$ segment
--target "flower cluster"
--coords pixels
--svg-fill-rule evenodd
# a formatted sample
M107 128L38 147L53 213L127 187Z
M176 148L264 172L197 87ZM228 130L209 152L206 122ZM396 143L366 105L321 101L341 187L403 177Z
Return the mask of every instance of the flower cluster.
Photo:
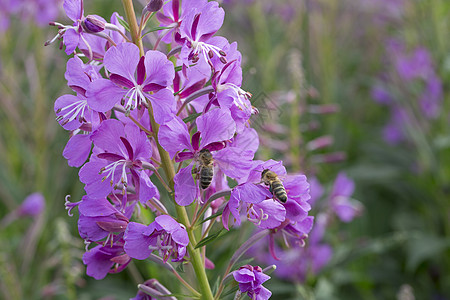
M356 217L362 214L363 210L362 204L351 197L354 191L355 186L353 181L345 173L341 172L337 176L334 182L332 189L327 197L321 201L324 191L322 186L316 178L310 179L311 197L310 202L317 214L315 218L314 227L308 236L308 242L306 246L299 249L283 248L281 243L276 243L267 251L261 251L266 248L262 245L258 244L253 247L251 253L260 261L269 264L277 264L276 274L280 277L289 280L300 282L304 282L309 274L316 275L328 264L333 255L333 249L331 245L326 242L325 233L336 218L340 221L347 223L352 221ZM273 239L269 242L274 243Z
M28 22L31 20L37 25L41 27L48 25L48 22L54 20L58 15L60 0L24 0L20 1L16 0L2 0L0 8L0 32L6 31L9 27L12 16L18 16L22 22Z
M63 95L56 100L54 108L59 124L71 134L63 153L70 166L80 167L79 176L87 194L77 203L65 202L69 212L78 205L79 213L78 230L88 247L82 261L87 265L87 274L97 279L124 269L132 259L160 259L161 263L190 261L198 264L193 232L197 221L213 214L219 219L221 213L223 227L229 229L231 223L238 225L246 219L260 229L270 229L272 234L288 235L292 245L301 245L311 228L309 184L305 175L288 175L281 162L253 160L260 141L256 131L250 127L250 117L258 112L250 102L251 94L242 89L241 55L235 42L229 43L226 38L215 35L224 21L224 11L215 1L197 0L169 0L158 12L158 1L152 1L144 8L138 35L154 14L160 23L160 31L153 49L146 51L140 43L133 44L124 27L125 22L119 14L114 13L109 24L101 17L94 15L85 16L82 0L64 0L64 7L67 17L75 23L68 25L52 23L60 29L55 39L62 38L66 53L74 56L68 60L65 77L74 94ZM261 278L260 270L256 267L253 271L258 289L251 293L262 293L265 300L271 294L259 285L269 278ZM153 211L154 221L149 224L138 217L137 213L142 207ZM177 207L177 216L171 216L166 201L166 193L172 197ZM183 207L193 204L197 207L191 221L186 221ZM160 42L167 44L168 54L157 50ZM263 178L267 170L274 174L271 181ZM212 226L204 226L202 235L207 236ZM238 184L234 187L229 185L233 181ZM208 221L210 225L221 223ZM157 185L166 190L158 190ZM166 178L161 175L162 168Z
M411 51L407 51L406 46L402 41L395 39L391 39L386 42L386 53L390 63L394 66L393 70L386 69L381 76L379 81L372 89L372 98L377 102L383 105L388 106L391 112L391 116L383 131L383 137L388 143L395 144L407 140L409 127L420 126L426 128L426 121L435 119L439 116L443 98L443 89L442 82L435 70L431 54L425 47L417 47ZM420 113L420 117L416 119L408 108L408 106L414 106ZM400 91L398 87L402 87ZM402 103L406 101L409 103Z

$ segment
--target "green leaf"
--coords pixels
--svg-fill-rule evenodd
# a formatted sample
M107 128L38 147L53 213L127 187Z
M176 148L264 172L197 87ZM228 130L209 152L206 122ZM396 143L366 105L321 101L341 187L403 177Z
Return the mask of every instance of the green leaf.
M185 122L186 123L196 120L196 118L200 116L203 113L198 113L190 115L182 120Z
M128 23L124 20L120 18L117 18L117 19L122 26L126 29L126 31L130 32L130 29Z
M225 298L230 295L236 293L238 289L238 285L236 284L234 285L233 285L231 289L227 290L226 290L221 294L221 298ZM241 295L243 296L246 294Z
M229 232L223 229L225 228L222 228L222 229L207 237L203 239L199 242L197 244L195 247L195 249L202 247L212 242L218 238Z
M185 264L181 263L176 267L176 271L180 273L185 273L184 266L184 265Z
M217 291L221 281L221 276L218 276L216 279L216 280L212 288L213 295L214 293L215 295Z
M148 31L144 34L143 34L142 38L143 37L148 34L152 32L159 31L157 30L162 30L172 28L170 27L157 27L153 28Z
M171 294L163 295L159 296L163 298L162 299L169 297L175 297L179 299L199 299L199 298L192 295L189 295L177 293L173 293Z
M201 224L205 222L215 218L221 215L222 215L223 211L220 211L212 215L207 218L206 218L199 223Z

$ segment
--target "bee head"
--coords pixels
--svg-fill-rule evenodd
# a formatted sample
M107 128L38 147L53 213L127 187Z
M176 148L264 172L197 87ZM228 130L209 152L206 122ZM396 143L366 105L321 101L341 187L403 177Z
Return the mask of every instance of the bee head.
M262 179L265 175L269 170L270 169L267 169L263 170L261 174L261 177Z

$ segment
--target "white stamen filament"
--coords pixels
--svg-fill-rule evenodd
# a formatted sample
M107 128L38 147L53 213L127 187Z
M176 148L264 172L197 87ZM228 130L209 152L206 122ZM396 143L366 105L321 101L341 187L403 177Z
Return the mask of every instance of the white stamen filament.
M59 29L58 32L55 37L50 40L51 41L46 42L46 45L48 45L56 41L56 40L61 38L68 29L72 29L77 30L78 28L78 26L68 25L64 25L58 22L53 22L54 25L62 29Z
M129 112L129 111L134 109L139 106L140 103L141 105L142 99L145 99L144 93L143 93L141 85L136 85L136 86L128 90L123 99L127 99L123 106L124 106L125 110Z
M257 226L259 226L260 225L262 221L268 220L269 217L268 214L264 213L264 212L262 208L259 208L259 215L255 210L253 204L249 209L247 215L249 221L253 223ZM255 218L252 218L253 217Z
M235 95L235 97L233 97L233 102L242 110L246 110L250 108L251 108L251 104L249 107L249 103L247 103L240 97L242 97L247 100L248 100L248 96L249 97L247 92L236 85L232 83L226 83L224 84L219 84L217 87L217 92L219 93L223 91L228 89L232 89Z
M156 246L149 245L149 249L153 251L156 250L157 250L165 252L170 251L174 248L172 244L171 234L170 236L170 234L160 233L162 234L158 234L156 244Z
M70 122L77 118L78 114L80 116L79 120L83 120L85 111L84 109L87 105L87 100L79 100L61 109L61 113L71 108L71 110L61 116L57 116L59 117L56 119L61 121L65 119L69 118L67 122Z
M123 190L126 190L128 181L127 176L126 170L127 164L127 160L119 160L112 163L101 169L100 174L107 172L107 173L102 179L102 181L106 180L107 178L111 178L110 182L112 187L114 185L114 181L115 171L118 166L122 164L122 172L121 177L117 183L122 183L123 187Z
M193 53L197 55L200 53L202 54L206 62L207 61L209 60L209 51L212 51L216 56L220 57L222 56L220 53L221 49L219 47L202 42L193 41L191 40L192 47L193 49Z

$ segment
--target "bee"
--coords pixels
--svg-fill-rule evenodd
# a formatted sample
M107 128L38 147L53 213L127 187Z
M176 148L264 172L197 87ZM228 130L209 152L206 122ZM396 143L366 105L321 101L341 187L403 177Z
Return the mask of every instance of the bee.
M283 184L276 173L268 169L264 169L261 175L261 180L264 184L269 186L269 191L279 200L284 204L287 200L287 194L285 188Z
M199 153L198 160L200 165L197 169L198 173L198 177L200 178L200 185L202 189L204 189L208 188L212 181L214 174L213 164L214 162L212 155L208 149L202 149Z

